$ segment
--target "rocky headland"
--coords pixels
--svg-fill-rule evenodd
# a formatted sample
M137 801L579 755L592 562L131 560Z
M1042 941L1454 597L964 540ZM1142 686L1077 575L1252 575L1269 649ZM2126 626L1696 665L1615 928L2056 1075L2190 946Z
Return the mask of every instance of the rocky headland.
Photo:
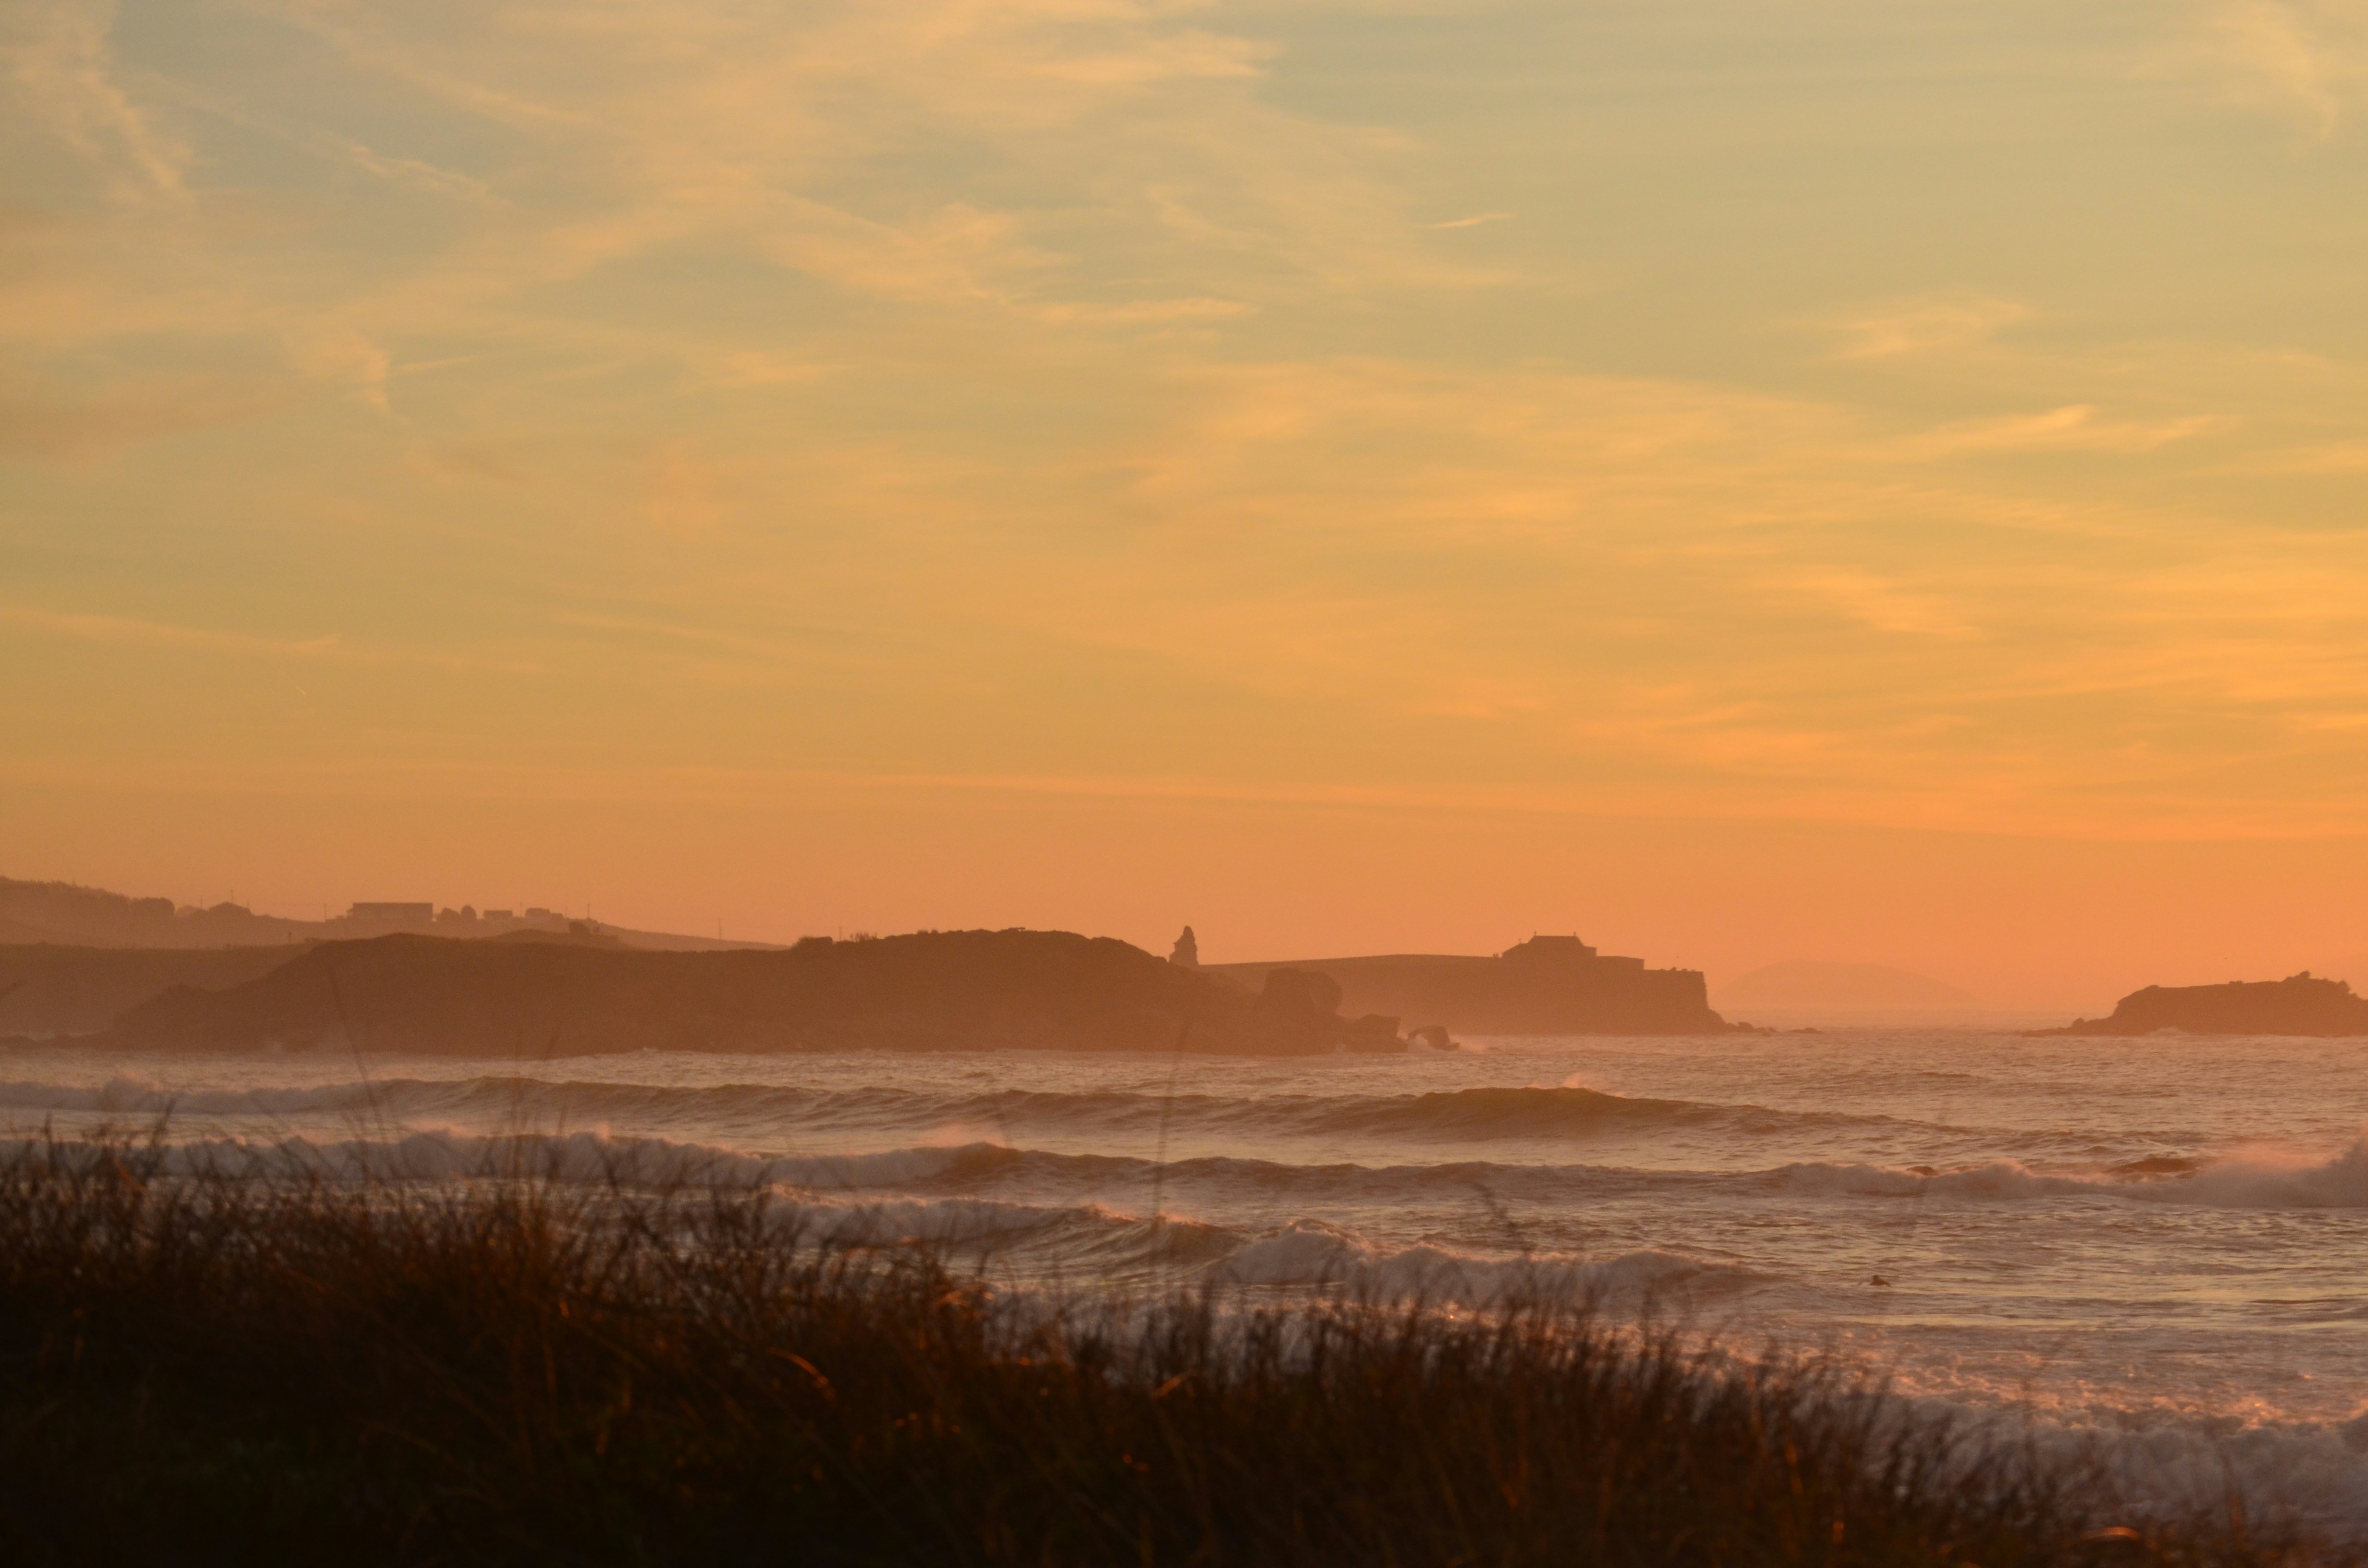
M1538 936L1494 956L1406 954L1215 966L1217 971L1255 985L1280 969L1321 975L1338 986L1342 1011L1421 1019L1460 1033L1669 1035L1730 1032L1748 1026L1731 1025L1708 1005L1704 977L1699 971L1647 969L1641 959L1601 954L1575 937Z
M1395 1016L1342 1016L1340 989L1321 974L1279 967L1253 984L1162 960L1123 942L1057 931L943 931L841 941L812 937L787 949L700 952L639 950L602 938L452 940L406 935L306 946L267 972L214 989L181 984L131 1006L92 1040L115 1048L167 1051L348 1051L544 1056L666 1050L765 1051L1008 1048L1290 1054L1409 1049Z

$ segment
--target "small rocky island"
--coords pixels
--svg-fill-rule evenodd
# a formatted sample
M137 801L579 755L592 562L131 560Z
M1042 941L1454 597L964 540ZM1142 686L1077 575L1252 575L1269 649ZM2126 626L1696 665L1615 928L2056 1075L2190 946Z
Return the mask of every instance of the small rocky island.
M2033 1035L2137 1036L2166 1029L2202 1035L2275 1035L2328 1037L2368 1036L2368 1001L2353 994L2348 983L2302 972L2280 981L2231 983L2183 987L2149 986L2123 997L2111 1016L2101 1019L2078 1019L2062 1028L2031 1031Z

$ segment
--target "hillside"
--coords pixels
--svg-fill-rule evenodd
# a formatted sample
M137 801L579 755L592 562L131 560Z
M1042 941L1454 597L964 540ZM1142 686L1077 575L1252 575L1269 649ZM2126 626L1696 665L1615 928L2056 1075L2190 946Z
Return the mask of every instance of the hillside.
M595 941L457 941L406 936L315 945L262 976L222 990L173 989L132 1008L102 1038L108 1045L154 1050L326 1050L543 1056L659 1050L763 1051L981 1048L1286 1052L1403 1048L1391 1018L1351 1024L1332 1010L1338 996L1311 976L1281 973L1255 994L1224 980L1170 964L1120 941L1060 932L1008 930L930 933L841 942L812 937L791 950L707 952L640 951Z
M263 916L227 902L209 909L180 907L168 898L136 898L103 890L58 881L40 882L0 878L0 938L12 942L46 942L114 948L211 948L286 943L304 923Z
M479 940L514 934L561 931L576 923L551 911L493 912L484 918L472 908L438 910L427 904L425 919L357 919L349 916L308 920L262 915L228 901L208 907L178 906L169 898L141 898L62 881L34 881L0 878L0 943L170 949L279 946L293 942L361 938L401 933ZM598 926L626 946L658 950L742 950L772 945L605 926Z
M197 949L130 949L44 944L0 946L0 1036L41 1038L90 1034L105 1029L126 1011L177 986L217 991L260 978L303 951L302 948L281 943L263 946Z

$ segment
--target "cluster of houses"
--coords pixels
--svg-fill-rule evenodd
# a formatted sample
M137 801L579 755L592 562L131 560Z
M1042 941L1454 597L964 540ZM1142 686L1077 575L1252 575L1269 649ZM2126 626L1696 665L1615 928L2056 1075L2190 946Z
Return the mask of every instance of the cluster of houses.
M471 905L440 908L427 902L355 902L343 918L348 924L391 930L455 926L512 929L565 929L570 922L564 914L545 907L529 906L522 911L490 909L481 912Z

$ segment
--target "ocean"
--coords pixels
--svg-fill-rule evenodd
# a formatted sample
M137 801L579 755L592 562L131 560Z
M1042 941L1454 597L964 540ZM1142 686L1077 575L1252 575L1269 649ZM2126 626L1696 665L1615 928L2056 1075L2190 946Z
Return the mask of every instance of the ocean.
M2368 1041L2277 1039L2037 1039L1971 1028L1853 1028L1817 1033L1668 1039L1496 1039L1453 1052L1270 1059L1008 1051L749 1056L650 1053L536 1061L291 1055L137 1057L43 1044L0 1053L0 1129L12 1138L163 1129L178 1159L450 1178L521 1167L571 1180L766 1182L817 1237L935 1244L955 1264L1018 1288L1144 1295L1192 1284L1263 1296L1330 1289L1481 1310L1510 1294L1554 1291L1674 1324L1748 1351L1770 1344L1867 1366L1906 1398L2001 1441L2098 1453L2140 1507L2208 1502L2229 1491L2347 1536L2368 1538Z

